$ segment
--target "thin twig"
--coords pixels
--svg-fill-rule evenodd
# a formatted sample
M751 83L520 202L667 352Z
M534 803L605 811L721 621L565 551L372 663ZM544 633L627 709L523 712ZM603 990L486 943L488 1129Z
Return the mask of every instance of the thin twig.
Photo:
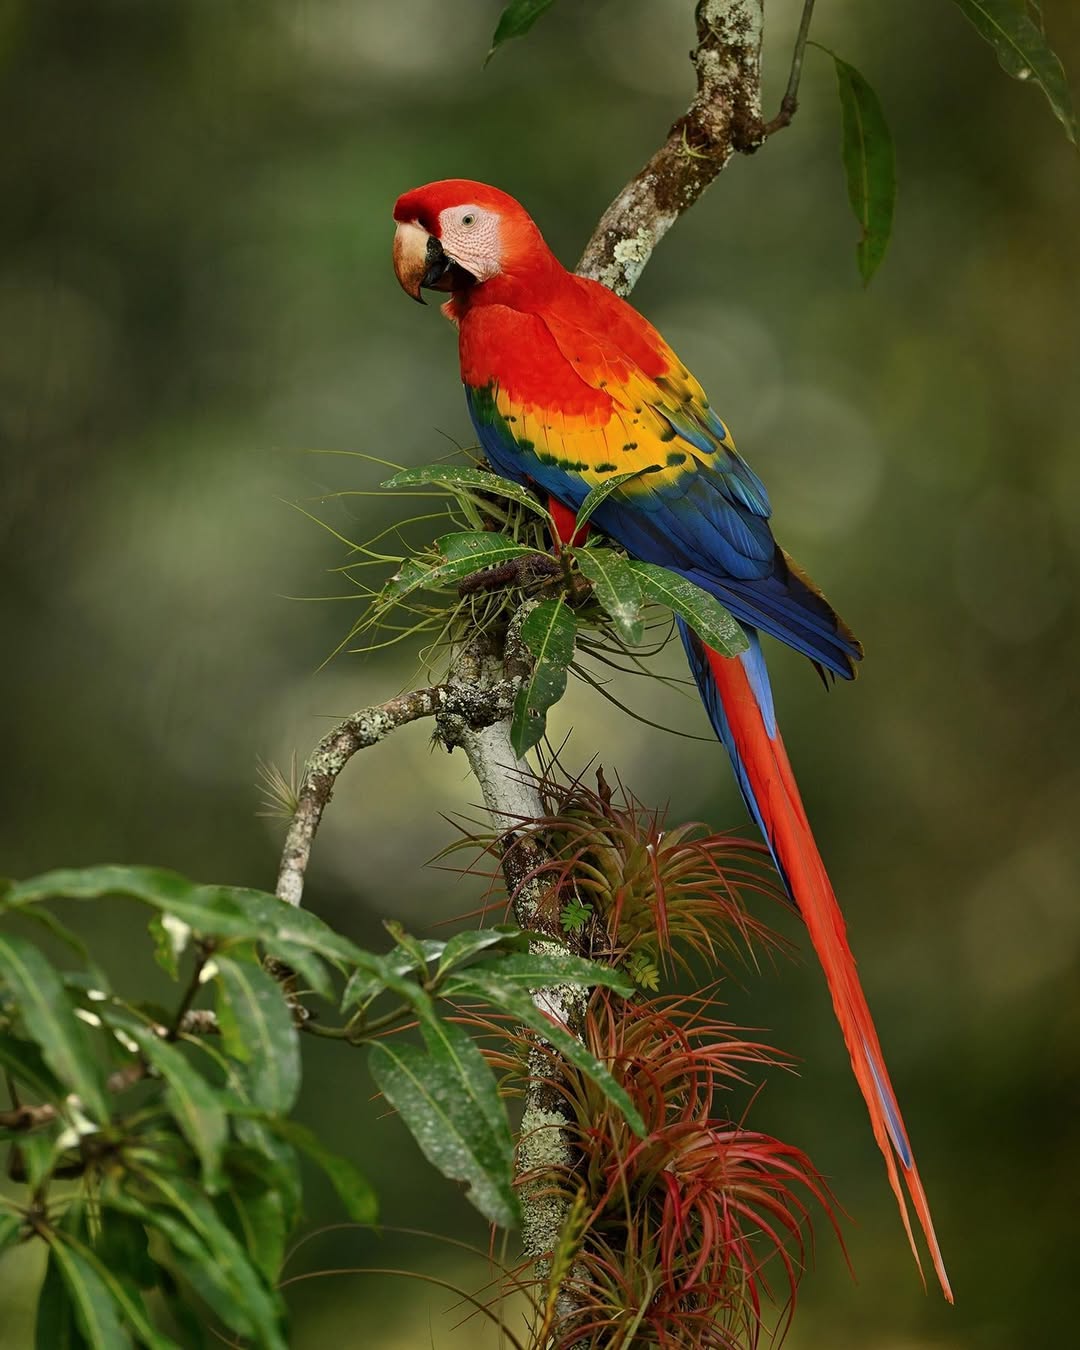
M377 743L398 727L423 718L452 713L471 726L485 726L509 715L517 687L512 681L502 680L484 688L447 684L417 690L355 713L324 736L308 759L298 793L298 799L282 853L276 894L292 905L300 904L313 841L339 775L354 754Z
M790 124L797 109L798 104L797 100L802 68L814 9L815 0L804 0L803 10L793 52L792 63L787 87L781 102L779 112L764 128L764 134L766 138Z

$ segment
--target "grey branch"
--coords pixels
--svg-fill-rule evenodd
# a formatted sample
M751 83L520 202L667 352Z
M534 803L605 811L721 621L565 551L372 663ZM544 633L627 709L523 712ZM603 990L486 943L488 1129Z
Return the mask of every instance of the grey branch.
M697 44L690 57L696 68L697 92L686 112L672 126L665 141L608 207L578 264L578 273L599 281L624 297L632 290L656 246L676 220L693 205L736 152L753 153L766 137L761 115L760 71L764 0L699 0L696 8Z
M507 680L496 680L487 684L447 684L416 690L354 713L321 739L307 761L282 854L276 892L278 896L294 906L300 904L313 842L338 777L354 754L377 743L400 726L438 714L453 715L469 727L484 727L509 716L517 684Z

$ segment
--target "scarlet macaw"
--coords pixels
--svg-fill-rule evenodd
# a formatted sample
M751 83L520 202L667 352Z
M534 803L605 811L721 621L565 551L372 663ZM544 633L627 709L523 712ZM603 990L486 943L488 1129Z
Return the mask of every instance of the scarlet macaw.
M852 679L862 647L819 590L775 542L769 523L771 509L765 487L736 451L729 429L711 408L702 388L656 330L638 312L602 285L568 272L556 259L522 205L501 190L469 180L444 180L406 192L395 204L394 266L402 287L417 301L423 287L451 293L443 311L458 327L461 373L471 416L484 452L498 474L546 492L563 543L572 535L574 516L590 489L621 473L637 472L602 501L592 520L634 558L666 567L709 591L743 624L750 646L737 658L725 658L706 646L680 619L681 638L712 725L731 757L739 786L818 954L916 1261L921 1265L895 1163L900 1165L946 1298L953 1299L921 1181L845 932L844 921L812 834L777 724L758 632L766 632L807 656L820 671Z

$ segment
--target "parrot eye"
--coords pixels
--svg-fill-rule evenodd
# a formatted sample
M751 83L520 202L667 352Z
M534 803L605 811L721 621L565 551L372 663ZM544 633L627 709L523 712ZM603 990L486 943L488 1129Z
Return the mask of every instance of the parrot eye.
M461 219L461 224L466 227L472 226L476 220L476 215L470 212L463 215Z

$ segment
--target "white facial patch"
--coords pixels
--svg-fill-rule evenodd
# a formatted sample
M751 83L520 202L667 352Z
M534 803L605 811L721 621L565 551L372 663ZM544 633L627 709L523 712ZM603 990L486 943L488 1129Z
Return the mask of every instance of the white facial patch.
M501 269L501 245L498 215L494 212L474 205L464 205L445 209L439 216L439 237L446 254L481 283L497 275Z

